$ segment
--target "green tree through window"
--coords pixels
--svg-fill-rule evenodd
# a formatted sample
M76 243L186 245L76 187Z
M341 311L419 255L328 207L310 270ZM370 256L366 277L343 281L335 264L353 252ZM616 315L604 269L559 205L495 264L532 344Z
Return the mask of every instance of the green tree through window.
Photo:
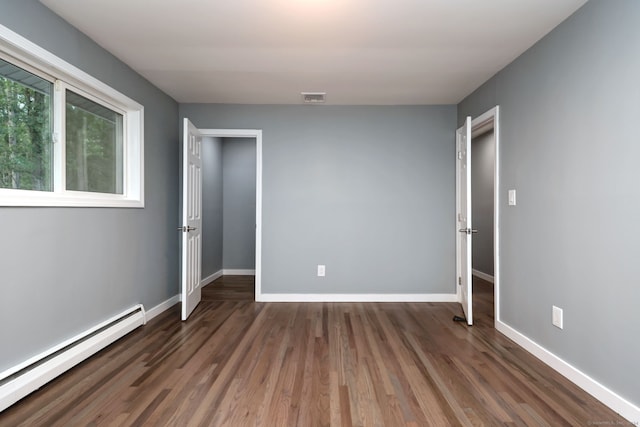
M0 59L0 188L52 191L52 121L52 83Z
M68 190L123 194L123 153L122 136L123 116L109 109L71 91L66 91L66 186Z

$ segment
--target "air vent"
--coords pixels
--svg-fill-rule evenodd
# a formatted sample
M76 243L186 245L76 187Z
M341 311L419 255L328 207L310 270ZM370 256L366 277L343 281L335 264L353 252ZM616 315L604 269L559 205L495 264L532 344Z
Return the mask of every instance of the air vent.
M301 93L303 100L303 102L309 104L314 104L325 103L326 92L303 92Z

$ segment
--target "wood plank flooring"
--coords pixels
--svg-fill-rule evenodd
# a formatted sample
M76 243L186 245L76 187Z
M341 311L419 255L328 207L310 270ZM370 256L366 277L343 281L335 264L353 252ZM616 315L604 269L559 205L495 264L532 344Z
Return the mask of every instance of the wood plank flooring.
M461 315L460 305L447 303L256 303L252 301L252 280L226 277L204 289L203 300L188 322L180 322L178 305L0 414L0 426L143 426L414 426L534 426L630 425L627 422L493 329L492 285L477 280L474 286L475 327L452 322L453 315Z
M254 276L223 276L217 279L207 286L202 289L202 300L207 301L254 301L255 298L254 293Z

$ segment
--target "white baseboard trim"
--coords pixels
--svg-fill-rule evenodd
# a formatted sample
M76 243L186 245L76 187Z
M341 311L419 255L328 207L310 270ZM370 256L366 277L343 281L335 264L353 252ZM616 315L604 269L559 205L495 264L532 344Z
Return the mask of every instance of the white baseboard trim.
M223 271L222 269L201 280L201 287L207 286L208 285L223 275Z
M488 274L475 269L472 269L472 275L479 277L479 278L491 283L494 283L494 276Z
M146 312L146 322L147 322L156 317L176 304L180 301L180 294L178 294L157 305Z
M628 401L597 381L549 351L521 333L501 321L497 321L495 325L497 330L515 342L540 360L597 399L614 411L635 425L639 425L640 421L640 407Z
M223 275L254 275L255 277L255 269L223 269L222 272Z
M297 294L263 293L255 298L261 302L458 302L457 294Z
M0 412L12 405L32 392L40 388L52 380L140 326L145 323L145 313L142 305L137 305L135 313L131 308L115 319L108 323L102 322L105 326L117 322L92 336L88 336L100 329L93 328L67 341L72 346L68 348L57 346L58 350L54 351L48 351L29 360L29 365L19 364L20 370L14 372L17 376L0 386Z

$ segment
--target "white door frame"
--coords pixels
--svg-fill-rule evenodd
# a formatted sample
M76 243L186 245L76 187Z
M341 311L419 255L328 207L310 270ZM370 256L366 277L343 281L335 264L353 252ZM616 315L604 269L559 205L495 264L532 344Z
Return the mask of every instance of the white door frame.
M255 301L262 301L261 281L262 237L262 130L252 129L198 129L203 137L236 138L255 138L256 142L256 203L255 254Z
M500 321L500 256L500 237L499 233L500 215L500 163L499 159L500 145L499 106L496 106L477 117L472 120L471 124L472 140L474 134L492 129L494 133L495 145L494 188L494 228L493 233L494 243L494 327L496 327ZM459 241L457 214L459 210L458 201L458 196L456 193L456 242ZM456 189L459 188L460 173L459 168L459 163L456 156ZM461 254L459 244L457 244L456 257L456 266L459 266ZM457 282L459 272L457 272L456 279L457 299L461 299L460 288Z

